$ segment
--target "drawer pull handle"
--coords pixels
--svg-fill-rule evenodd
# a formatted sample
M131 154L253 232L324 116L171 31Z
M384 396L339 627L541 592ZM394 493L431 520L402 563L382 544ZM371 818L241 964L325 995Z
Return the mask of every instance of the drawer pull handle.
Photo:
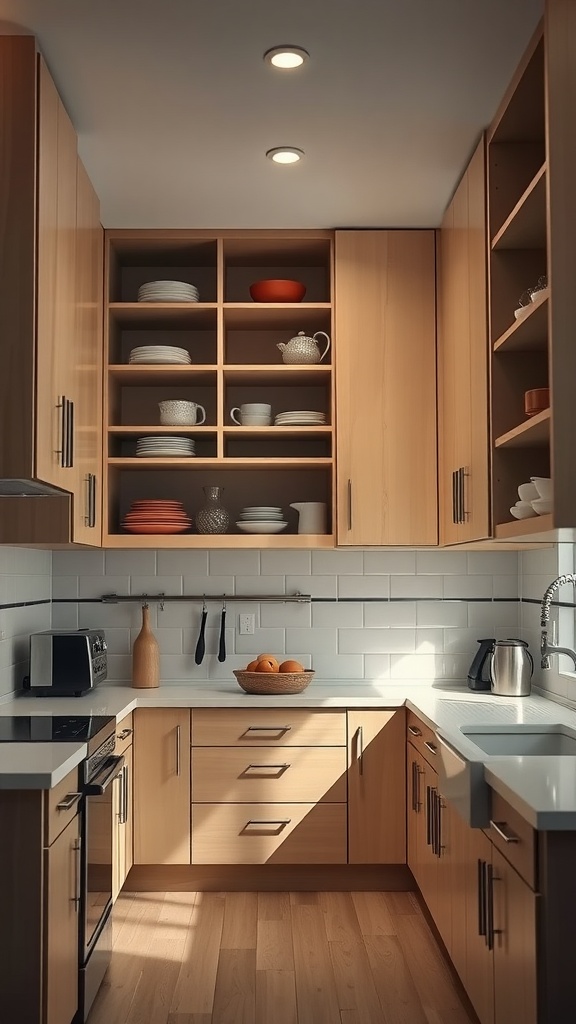
M410 734L417 737L422 736L422 733L420 729L412 725L408 725L408 730Z
M124 728L117 736L118 740L123 740L127 739L131 735L132 735L134 730L131 728Z
M509 829L506 822L496 822L491 819L490 822L490 827L494 829L497 834L507 843L516 844L520 841L519 837Z
M276 726L258 725L248 726L246 732L257 731L276 732L280 733L290 731L292 727L291 725Z
M56 809L62 811L66 811L71 809L81 798L82 794L78 792L68 794L62 801L61 801L56 805Z
M241 831L245 833L250 831L252 826L255 831L268 830L278 834L291 823L291 819L285 819L269 820L249 819Z
M434 755L438 754L437 753L437 746L433 743L429 741L424 741L424 746Z
M281 764L251 764L247 765L242 774L244 775L253 770L260 771L264 771L268 774L275 774L283 773L291 767L291 763L283 763Z

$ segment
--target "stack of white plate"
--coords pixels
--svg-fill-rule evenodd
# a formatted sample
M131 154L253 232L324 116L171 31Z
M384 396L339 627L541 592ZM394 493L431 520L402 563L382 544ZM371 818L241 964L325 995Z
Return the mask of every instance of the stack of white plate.
M199 292L197 287L186 282L176 281L153 281L143 284L138 291L138 302L167 302L171 303L186 302L199 302Z
M136 452L137 457L150 458L178 457L182 458L195 456L195 441L183 436L164 436L148 436L137 439Z
M278 413L275 417L275 425L294 426L298 426L302 425L309 426L317 426L326 424L326 415L322 412L306 410L299 410L295 411L289 411Z
M285 529L288 524L284 519L281 507L263 506L244 507L240 513L240 519L236 524L239 529L243 532L255 534L269 534L278 533Z
M189 352L185 349L173 346L161 345L151 346L139 346L131 350L129 358L130 364L171 364L186 365L192 362Z

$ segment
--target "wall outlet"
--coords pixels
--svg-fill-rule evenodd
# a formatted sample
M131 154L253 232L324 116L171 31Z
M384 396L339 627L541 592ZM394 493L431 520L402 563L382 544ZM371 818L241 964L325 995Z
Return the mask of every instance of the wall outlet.
M254 614L246 613L248 614L239 614L239 635L247 635L254 634L255 630L255 618Z

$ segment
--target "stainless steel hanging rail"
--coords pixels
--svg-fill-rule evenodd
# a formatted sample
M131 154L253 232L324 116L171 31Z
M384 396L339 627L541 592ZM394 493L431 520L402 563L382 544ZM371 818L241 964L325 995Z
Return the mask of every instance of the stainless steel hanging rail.
M297 592L293 594L277 595L264 594L266 595L251 594L247 595L211 594L181 595L151 594L129 595L118 595L114 593L102 595L100 599L102 603L111 604L131 602L135 603L152 602L163 604L169 602L206 602L210 601L230 603L234 602L255 603L311 603L311 595Z

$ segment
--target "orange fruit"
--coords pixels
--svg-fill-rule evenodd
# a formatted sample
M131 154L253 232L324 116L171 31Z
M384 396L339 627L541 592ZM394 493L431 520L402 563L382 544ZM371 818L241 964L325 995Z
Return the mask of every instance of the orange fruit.
M279 672L284 673L301 673L305 670L301 663L295 660L290 660L290 659L281 663L279 667Z
M257 672L272 673L276 673L278 670L278 662L274 659L260 659L257 663L256 670Z
M252 672L256 671L258 662L256 661L258 660L252 660L248 665L245 671Z
M260 654L256 659L258 663L262 661L271 663L273 667L266 670L271 671L277 672L279 668L279 664L277 659L273 655L269 654Z

